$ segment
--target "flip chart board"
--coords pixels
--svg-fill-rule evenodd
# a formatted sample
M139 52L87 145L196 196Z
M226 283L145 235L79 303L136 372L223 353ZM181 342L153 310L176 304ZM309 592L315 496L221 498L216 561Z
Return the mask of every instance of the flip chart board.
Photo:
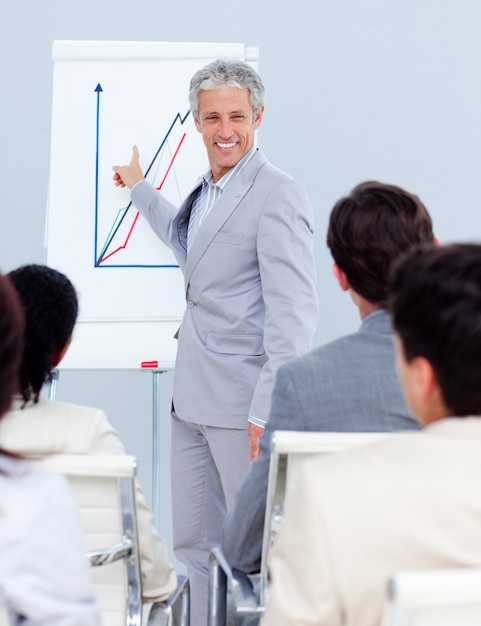
M60 367L64 369L136 369L142 367L172 367L175 359L176 343L174 335L180 323L185 305L183 279L173 254L153 233L131 203L129 190L114 187L112 165L129 163L134 143L139 147L141 165L147 179L175 205L179 205L208 165L201 136L195 128L188 102L189 81L196 70L218 57L239 58L257 65L257 50L238 43L125 42L102 41L55 41L53 45L53 80L50 173L46 228L47 264L65 273L73 281L79 296L80 313L71 346Z

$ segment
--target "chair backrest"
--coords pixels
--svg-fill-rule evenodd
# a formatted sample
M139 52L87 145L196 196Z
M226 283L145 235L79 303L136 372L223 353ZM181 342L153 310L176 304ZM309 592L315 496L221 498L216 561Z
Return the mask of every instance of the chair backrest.
M323 432L301 431L275 431L271 437L271 450L266 507L259 587L259 600L261 612L265 606L268 587L268 557L270 549L278 534L284 518L285 499L289 491L295 484L297 472L300 462L308 457L335 453L345 451L356 446L368 444L393 435L389 432Z
M224 626L230 619L234 621L241 616L250 616L249 624L256 624L265 609L268 587L268 558L271 547L277 536L284 519L284 509L286 496L295 486L297 472L301 461L309 457L330 454L347 450L356 446L371 443L390 436L399 436L389 432L327 432L305 431L275 431L271 436L270 449L271 449L263 540L259 581L254 585L252 579L245 574L231 568L219 546L212 548L209 568L209 601L208 622L209 626ZM227 607L227 591L230 587L232 603Z
M383 615L382 626L479 626L481 622L481 568L456 568L398 572L389 579Z
M89 560L92 566L92 577L102 610L102 626L140 626L142 618L141 583L134 481L136 470L136 458L126 455L51 455L38 462L44 469L65 475L68 479L81 513L86 539Z

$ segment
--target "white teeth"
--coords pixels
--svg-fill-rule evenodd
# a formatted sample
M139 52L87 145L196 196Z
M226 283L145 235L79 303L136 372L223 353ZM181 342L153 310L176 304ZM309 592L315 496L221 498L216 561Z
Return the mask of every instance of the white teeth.
M229 143L223 143L217 142L217 145L222 148L231 148L235 146L236 145L235 142Z

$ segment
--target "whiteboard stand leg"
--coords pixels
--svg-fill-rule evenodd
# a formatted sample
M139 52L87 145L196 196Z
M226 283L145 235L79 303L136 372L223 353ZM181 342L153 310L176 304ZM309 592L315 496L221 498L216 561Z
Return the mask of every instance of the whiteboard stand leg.
M152 439L152 505L155 523L158 530L159 529L160 519L160 456L159 452L160 442L160 375L167 370L153 370L153 419L152 426L153 430Z
M54 369L51 373L51 379L49 385L49 391L48 396L49 400L55 400L58 380L59 378L59 371L58 369Z

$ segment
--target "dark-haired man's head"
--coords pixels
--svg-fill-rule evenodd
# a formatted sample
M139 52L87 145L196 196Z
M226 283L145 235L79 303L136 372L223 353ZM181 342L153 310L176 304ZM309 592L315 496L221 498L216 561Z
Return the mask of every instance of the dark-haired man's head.
M22 311L16 292L9 280L4 276L0 275L0 418L10 406L12 395L15 390L22 351L24 323Z
M415 414L426 424L447 416L481 415L481 244L462 243L440 247L418 246L407 253L394 265L389 287L390 291L388 306L396 336L398 369L408 403Z
M328 226L327 243L335 263L335 270L339 268L347 280L346 285L367 301L381 308L385 307L388 293L387 288L389 274L393 262L412 245L424 242L434 242L434 238L431 218L426 208L417 196L399 187L375 181L368 181L356 186L349 195L340 199L332 209Z
M62 357L70 341L78 312L78 302L75 289L70 281L64 274L44 265L31 264L23 266L10 272L8 275L18 294L25 315L25 342L20 372L19 390L24 400L38 400L43 384L51 378L51 373Z

